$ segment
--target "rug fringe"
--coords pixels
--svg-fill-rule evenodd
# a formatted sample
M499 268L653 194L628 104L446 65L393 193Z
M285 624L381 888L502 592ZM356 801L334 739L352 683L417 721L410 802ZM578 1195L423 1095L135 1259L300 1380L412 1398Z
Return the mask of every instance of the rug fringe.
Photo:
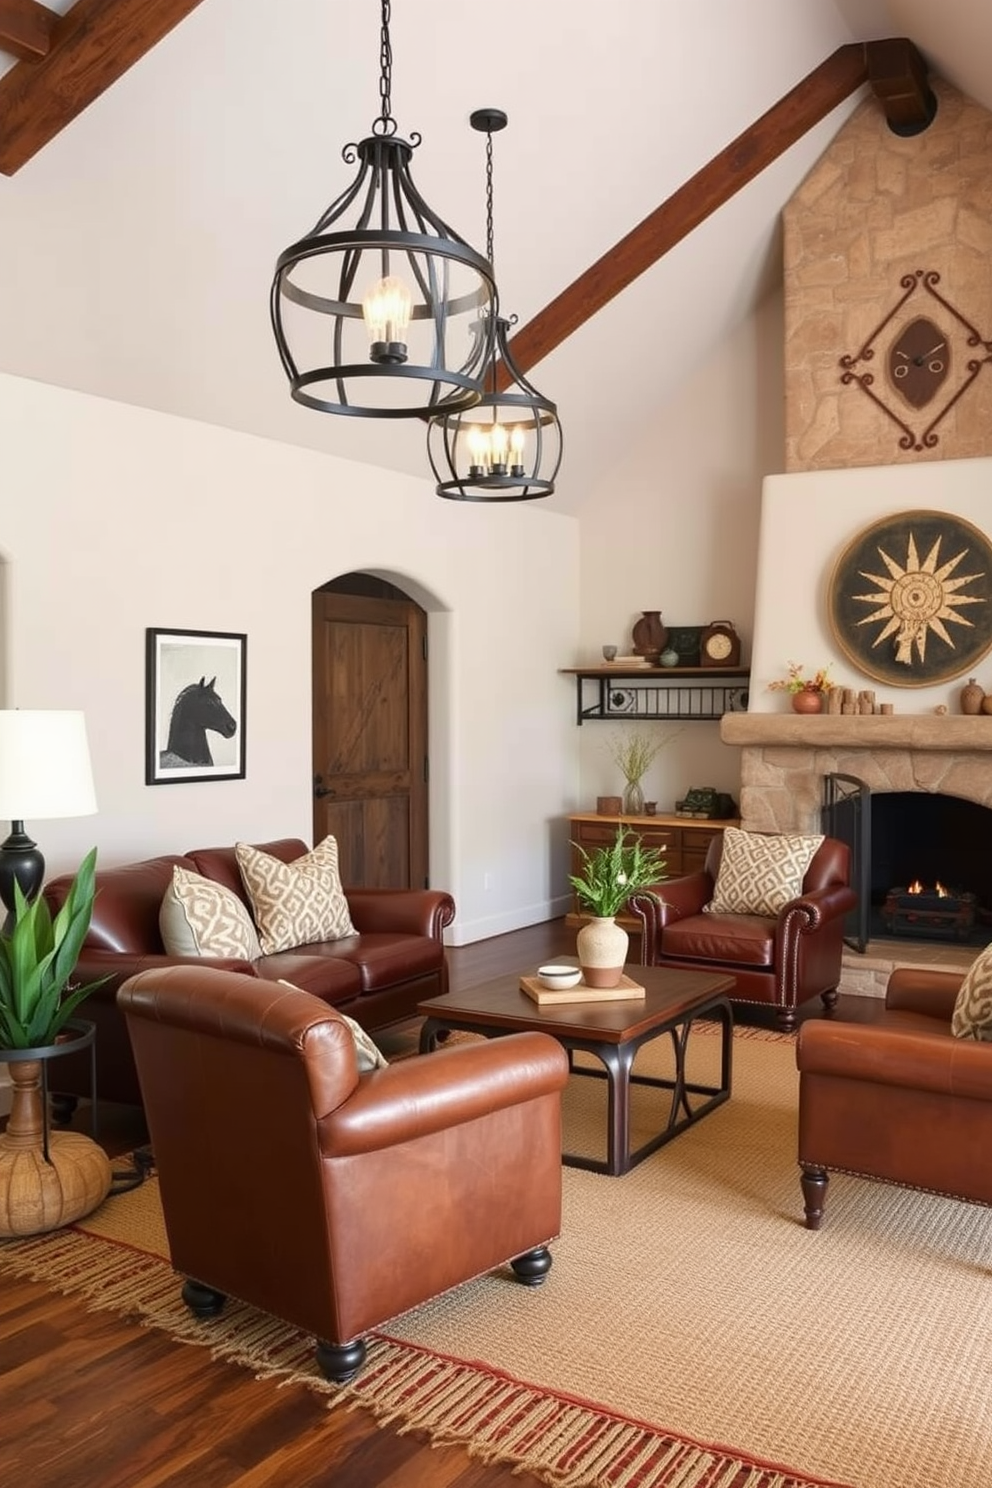
M516 1382L508 1376L377 1335L370 1336L367 1362L358 1378L346 1387L334 1386L318 1372L311 1338L286 1324L232 1299L221 1318L205 1322L193 1318L183 1302L176 1274L168 1261L71 1228L56 1233L0 1243L0 1270L85 1298L91 1309L110 1311L164 1331L174 1340L209 1348L212 1357L249 1368L257 1378L304 1385L327 1396L328 1408L360 1406L401 1434L422 1430L434 1445L456 1444L486 1463L501 1463L531 1473L556 1488L840 1488L821 1479L811 1479L743 1458L729 1449L699 1444L584 1403Z

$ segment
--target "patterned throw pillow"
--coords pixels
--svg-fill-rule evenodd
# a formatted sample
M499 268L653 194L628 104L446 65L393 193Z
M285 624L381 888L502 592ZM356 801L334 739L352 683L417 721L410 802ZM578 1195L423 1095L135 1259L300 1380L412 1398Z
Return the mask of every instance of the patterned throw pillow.
M173 869L172 881L163 898L159 915L160 930L165 951L168 955L209 956L255 960L261 955L259 939L247 910L236 894L219 884L176 864Z
M951 1030L956 1037L992 1042L992 944L978 956L965 976L958 993L952 1015Z
M333 836L328 836L310 852L288 864L248 844L235 843L236 856L257 927L263 955L273 954L307 944L338 939L355 933L339 877L337 845Z
M735 828L725 828L721 860L713 898L705 908L707 912L715 914L750 914L770 916L777 915L786 904L801 894L803 881L811 860L824 840L823 835L784 834L780 835L752 833Z
M351 1033L354 1043L359 1072L364 1073L379 1068L387 1067L388 1061L366 1031L357 1021L335 1009L336 1016L346 1025ZM302 990L284 979L280 979L280 984L295 991Z

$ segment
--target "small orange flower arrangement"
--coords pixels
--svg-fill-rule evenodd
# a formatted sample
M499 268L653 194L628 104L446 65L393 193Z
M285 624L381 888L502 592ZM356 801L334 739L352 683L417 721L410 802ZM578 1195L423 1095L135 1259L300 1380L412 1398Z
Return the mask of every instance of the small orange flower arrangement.
M803 667L801 663L789 662L788 667L788 677L773 681L768 684L770 690L784 690L793 694L803 691L822 693L830 691L836 685L829 677L829 665L821 668L809 677L803 675Z

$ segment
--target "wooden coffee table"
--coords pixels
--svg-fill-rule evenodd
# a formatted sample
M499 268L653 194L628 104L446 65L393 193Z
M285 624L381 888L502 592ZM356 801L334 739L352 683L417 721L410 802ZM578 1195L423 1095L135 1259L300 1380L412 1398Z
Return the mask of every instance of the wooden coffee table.
M734 986L734 976L658 967L631 966L626 973L646 988L645 998L611 1002L539 1005L519 989L519 975L506 975L460 992L419 1003L418 1012L425 1018L420 1037L421 1053L433 1050L442 1031L459 1030L495 1037L527 1029L551 1033L568 1052L572 1073L608 1080L607 1156L605 1161L570 1153L562 1154L565 1164L619 1177L731 1096L733 1014L727 994ZM686 1048L693 1025L700 1016L722 1020L721 1077L717 1087L689 1083L685 1077ZM630 1150L630 1085L639 1083L672 1092L663 1128L635 1151ZM631 1073L639 1047L665 1034L671 1037L675 1060L674 1078L664 1079ZM603 1070L573 1065L573 1052L585 1051L601 1062ZM690 1097L704 1097L695 1105Z

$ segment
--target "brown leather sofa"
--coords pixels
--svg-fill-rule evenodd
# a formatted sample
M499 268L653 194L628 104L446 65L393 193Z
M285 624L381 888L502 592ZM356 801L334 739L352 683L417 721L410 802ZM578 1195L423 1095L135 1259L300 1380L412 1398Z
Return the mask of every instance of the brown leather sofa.
M317 1360L326 1377L343 1383L360 1368L366 1353L362 1333L438 1294L508 1262L524 1284L539 1285L552 1265L547 1245L559 1233L561 1216L561 1095L569 1060L556 1040L539 1032L460 1044L359 1074L352 1034L334 1010L310 994L235 973L185 966L143 972L120 989L118 999L133 1045L158 1172L172 1264L186 1278L183 1299L198 1316L209 1317L232 1295L318 1338Z
M276 981L285 979L338 1007L371 1032L414 1015L419 1001L445 994L448 984L442 935L456 913L453 898L443 891L346 889L349 911L357 934L338 941L315 943L252 961L167 956L159 928L159 910L176 864L225 885L247 903L233 845L164 856L97 872L93 918L75 970L76 982L109 979L83 1002L79 1015L96 1023L97 1090L100 1099L139 1105L140 1091L124 1022L116 1003L116 993L126 979L146 969L190 962ZM90 1095L90 1065L84 1055L57 1060L57 1093L71 1097ZM288 863L309 851L300 839L282 839L258 845L266 852ZM54 916L66 898L73 876L54 878L42 891Z
M796 1054L800 1075L798 1151L807 1228L821 1227L830 1169L992 1205L992 1044L956 1037L951 1031L951 1018L962 974L903 967L891 973L884 998L866 1010L866 1021L810 1020L799 1029Z
M776 917L738 914L707 914L703 910L713 897L723 846L722 834L711 841L703 870L658 884L657 895L633 895L629 906L642 925L641 964L733 973L737 984L729 996L735 1002L774 1006L780 1026L787 1031L795 1026L797 1005L818 994L828 1009L835 1006L842 962L844 917L857 901L850 883L849 847L835 838L824 838L804 876L801 896L788 903Z

